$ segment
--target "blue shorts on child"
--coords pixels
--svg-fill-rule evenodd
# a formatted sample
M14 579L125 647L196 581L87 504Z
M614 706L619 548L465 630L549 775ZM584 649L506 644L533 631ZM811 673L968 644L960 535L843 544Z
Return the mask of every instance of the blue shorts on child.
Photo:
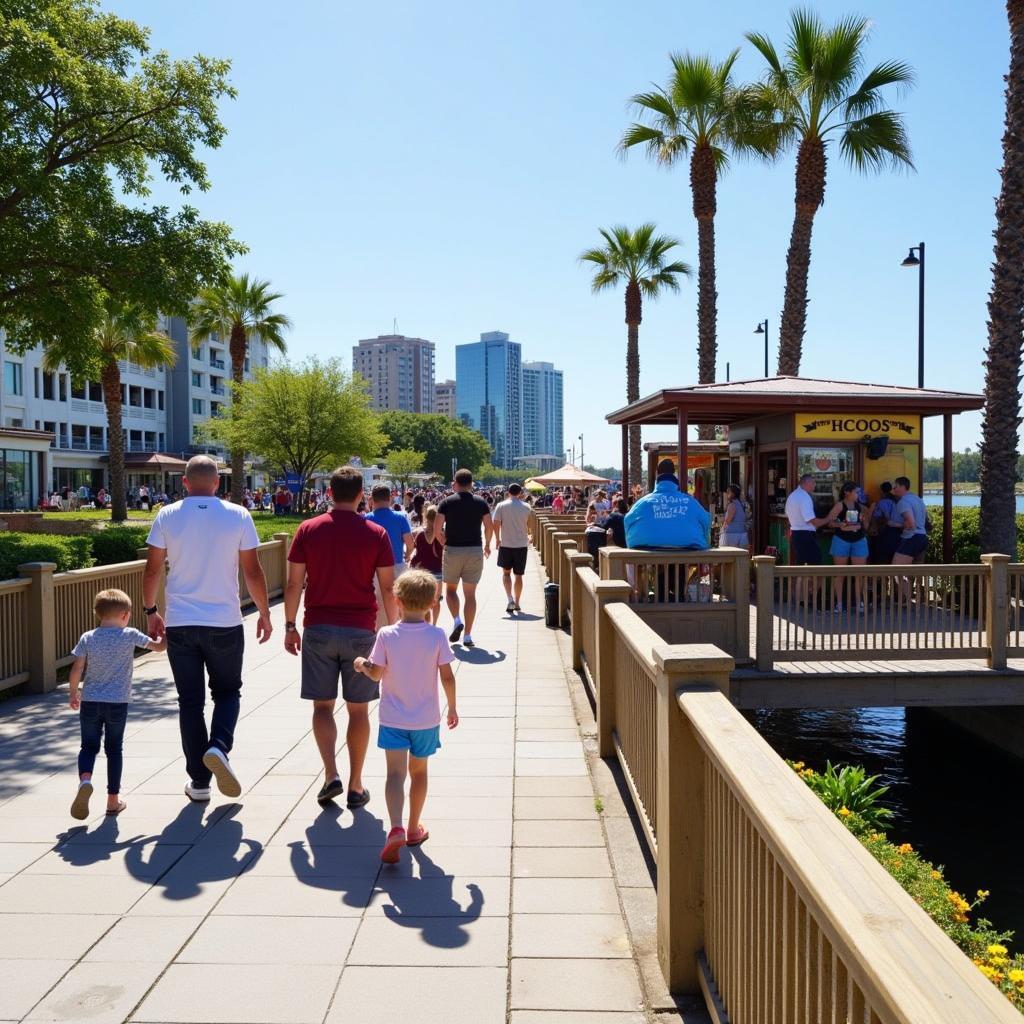
M413 757L426 758L432 755L441 747L440 738L440 727L412 730L397 728L381 725L378 734L378 747L387 750L408 750Z

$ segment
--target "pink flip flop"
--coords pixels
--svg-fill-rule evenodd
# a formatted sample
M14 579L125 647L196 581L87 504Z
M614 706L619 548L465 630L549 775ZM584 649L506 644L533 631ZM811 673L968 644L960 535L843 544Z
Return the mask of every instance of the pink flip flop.
M380 857L381 861L388 864L394 864L399 862L400 858L400 850L406 843L406 833L404 828L400 827L394 827L388 834L386 842L381 852Z
M406 846L419 846L429 838L429 832L425 827L421 826L414 830L410 830L407 835Z

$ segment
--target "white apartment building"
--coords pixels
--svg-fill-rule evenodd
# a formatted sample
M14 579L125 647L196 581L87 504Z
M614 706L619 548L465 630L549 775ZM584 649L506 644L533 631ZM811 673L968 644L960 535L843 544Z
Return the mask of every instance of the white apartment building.
M563 452L563 374L551 362L535 361L522 361L523 427L523 455L551 455L560 456Z
M456 419L456 380L448 379L434 384L434 412L445 416L451 419Z
M386 335L370 339L362 339L353 347L352 368L368 382L372 405L375 410L396 410L420 413L434 412L435 370L435 346L433 341L399 335Z
M0 385L0 510L35 508L41 494L86 485L92 493L108 483L108 438L106 410L99 382L74 382L64 368L52 373L44 370L40 346L22 355L9 351L0 339L3 376ZM145 369L131 363L121 363L124 442L128 486L159 483L163 475L152 457L159 454L185 458L198 451L218 451L197 439L197 427L212 416L228 398L226 385L230 374L226 343L215 341L192 347L184 321L177 318L161 318L158 326L173 339L179 356L173 367ZM247 371L254 365L267 365L265 345L251 341Z

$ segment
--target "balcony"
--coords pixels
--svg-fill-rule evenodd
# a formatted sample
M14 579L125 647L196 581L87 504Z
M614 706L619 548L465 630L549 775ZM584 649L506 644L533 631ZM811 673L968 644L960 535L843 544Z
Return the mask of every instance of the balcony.
M211 385L210 390L211 394L220 396L224 396L226 393L226 389L221 385Z
M126 446L126 451L131 452L150 453L154 453L159 450L158 445L154 442L130 441Z
M224 370L226 369L226 365L224 360L211 357L209 361L210 366L217 369Z

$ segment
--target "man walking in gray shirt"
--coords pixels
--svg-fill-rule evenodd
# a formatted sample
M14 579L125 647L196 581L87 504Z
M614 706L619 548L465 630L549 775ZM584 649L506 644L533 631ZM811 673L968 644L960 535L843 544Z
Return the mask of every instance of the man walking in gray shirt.
M509 498L496 506L492 514L492 518L498 550L497 563L503 574L503 583L507 598L506 614L521 611L520 602L530 540L528 529L531 508L522 499L522 487L517 483L512 483L508 488Z

